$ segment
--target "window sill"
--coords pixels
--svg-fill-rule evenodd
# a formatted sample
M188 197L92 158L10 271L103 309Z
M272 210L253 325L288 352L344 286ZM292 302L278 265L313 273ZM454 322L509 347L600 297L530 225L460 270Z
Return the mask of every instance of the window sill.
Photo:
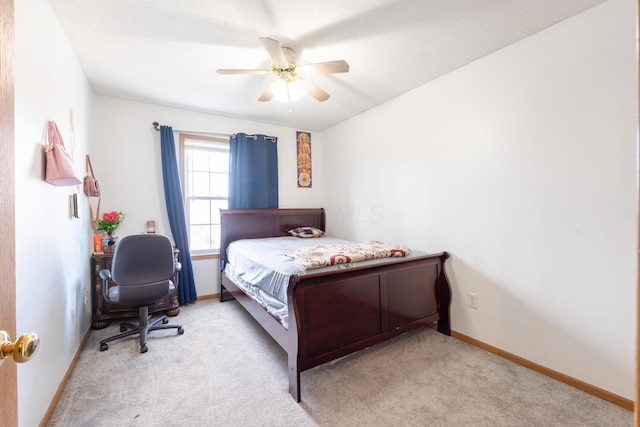
M205 254L201 254L193 255L191 257L192 260L215 259L216 259L220 258L220 254L218 253L209 253Z

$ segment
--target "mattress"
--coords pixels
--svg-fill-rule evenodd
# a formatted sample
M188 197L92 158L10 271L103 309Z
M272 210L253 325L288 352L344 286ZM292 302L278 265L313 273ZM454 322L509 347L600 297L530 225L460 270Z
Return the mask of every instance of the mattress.
M310 248L321 244L339 244L350 243L345 240L329 237L309 239L303 239L296 237L287 236L258 239L243 239L232 242L227 249L227 262L224 269L225 275L261 304L287 328L287 289L290 276L298 274L306 274L305 266L289 255L300 248Z
M296 251L315 247L319 245L350 245L354 242L337 238L325 236L318 238L303 239L296 237L287 236L256 239L243 239L232 242L227 249L227 262L224 268L225 275L264 307L288 329L288 320L287 290L290 278L294 275L302 275L319 274L329 271L363 267L383 263L400 262L406 259L427 254L419 251L410 251L410 255L402 258L387 258L368 260L356 263L346 263L308 270L302 261L292 256Z

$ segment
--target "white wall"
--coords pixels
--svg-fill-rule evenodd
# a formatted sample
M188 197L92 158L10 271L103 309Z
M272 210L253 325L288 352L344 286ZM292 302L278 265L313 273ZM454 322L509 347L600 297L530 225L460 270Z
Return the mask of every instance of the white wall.
M66 142L70 143L70 108L74 111L76 136L74 162L78 176L83 177L84 157L88 150L89 118L92 114L90 102L92 94L85 77L48 0L15 1L15 97L16 273L16 315L18 333L35 332L39 335L41 342L37 355L30 362L18 366L18 413L20 426L38 426L89 325L91 306L84 301L89 289L89 261L90 257L89 226L85 221L71 218L68 201L74 187L55 187L43 181L44 168L42 138L47 120L56 120ZM80 203L84 208L84 200L81 196Z
M57 120L67 141L69 109L74 109L76 141L75 164L80 175L88 151L103 189L103 210L122 210L128 215L117 235L142 232L146 219L156 219L158 232L169 233L161 186L159 134L150 126L153 121L190 131L265 133L279 137L281 207L326 206L330 233L356 239L381 238L434 252L447 249L454 257L448 270L453 284L453 329L632 400L634 394L636 230L635 131L638 112L635 47L635 3L631 0L612 0L322 133L312 135L314 188L297 189L295 163L295 129L280 127L93 95L48 0L16 1L16 215L17 333L35 331L41 336L41 347L35 359L18 367L20 426L38 425L90 323L90 306L83 302L90 285L89 260L92 248L86 197L80 196L81 220L70 218L66 203L72 190L44 184L40 142L46 119ZM195 261L198 294L217 293L217 261ZM479 310L466 308L467 292L479 294Z
M161 162L160 135L152 126L153 121L170 126L176 131L206 132L229 134L243 132L251 134L260 133L278 137L279 185L279 197L280 207L316 207L319 189L297 188L296 173L296 129L271 125L202 113L103 96L96 96L93 110L90 149L93 168L101 186L103 212L115 210L124 212L126 217L115 234L122 236L144 232L147 219L156 219L156 232L171 235L165 207ZM219 293L218 260L193 260L196 290L199 297ZM175 133L176 147L180 140Z
M325 175L323 198L330 233L356 239L380 239L402 243L431 252L449 251L453 258L448 270L452 285L452 326L454 330L629 399L634 399L637 203L635 156L638 101L635 31L636 4L631 0L612 0L469 65L322 133L315 141L324 148L319 163ZM467 293L478 294L479 309L467 307Z

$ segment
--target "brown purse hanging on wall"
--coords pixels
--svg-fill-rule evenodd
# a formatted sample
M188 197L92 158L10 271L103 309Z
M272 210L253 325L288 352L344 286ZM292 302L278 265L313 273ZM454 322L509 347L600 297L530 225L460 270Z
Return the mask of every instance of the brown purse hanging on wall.
M100 200L101 202L100 193L100 187L98 182L95 176L93 171L92 166L89 155L86 155L86 174L84 180L84 190L85 194L89 197L98 197L98 202L96 211L94 216L93 208L91 205L91 201L89 201L90 214L91 218L91 224L93 229L96 230L98 226L99 222Z

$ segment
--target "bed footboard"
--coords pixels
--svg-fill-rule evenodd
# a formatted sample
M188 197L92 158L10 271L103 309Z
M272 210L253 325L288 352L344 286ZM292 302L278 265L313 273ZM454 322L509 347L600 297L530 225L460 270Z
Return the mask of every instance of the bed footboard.
M300 378L301 372L335 359L384 341L413 329L437 322L437 328L442 333L451 335L449 309L451 298L449 283L443 266L449 254L444 252L398 263L393 263L373 268L342 272L338 275L334 274L300 276L291 278L288 291L289 313L288 367L289 377L289 391L296 401L301 401Z

